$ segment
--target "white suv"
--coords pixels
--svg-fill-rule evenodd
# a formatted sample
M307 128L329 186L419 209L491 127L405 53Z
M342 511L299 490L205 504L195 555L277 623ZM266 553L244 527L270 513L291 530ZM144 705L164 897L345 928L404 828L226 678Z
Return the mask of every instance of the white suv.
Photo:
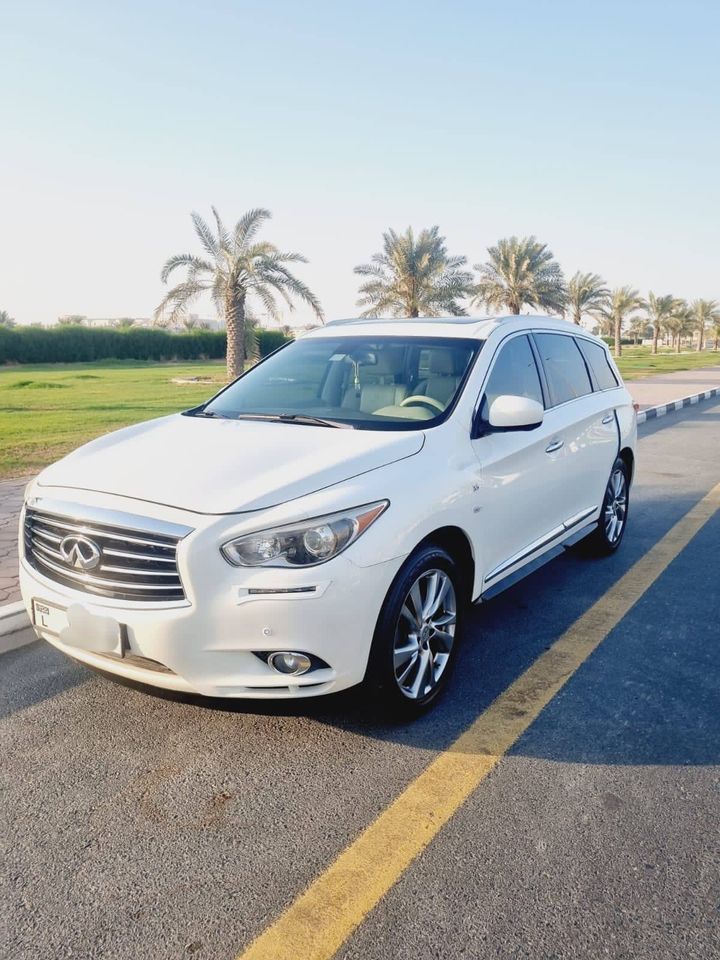
M487 319L351 320L329 323L276 351L201 407L120 430L86 445L44 471L29 487L21 528L21 588L38 635L78 660L123 677L169 689L215 696L270 698L315 696L362 684L390 705L413 714L431 704L446 684L457 652L466 604L484 599L564 543L588 535L598 552L616 551L625 531L636 444L636 411L604 344L574 325L541 317L510 317Z

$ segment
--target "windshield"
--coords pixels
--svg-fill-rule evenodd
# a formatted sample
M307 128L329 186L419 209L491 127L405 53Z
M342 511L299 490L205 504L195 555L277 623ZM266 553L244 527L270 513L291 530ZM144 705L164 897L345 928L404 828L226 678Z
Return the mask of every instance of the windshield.
M362 429L415 429L431 426L445 418L452 408L471 365L481 346L481 341L455 338L381 337L358 336L311 338L294 341L250 370L194 414L207 416L267 418L332 426L349 426Z

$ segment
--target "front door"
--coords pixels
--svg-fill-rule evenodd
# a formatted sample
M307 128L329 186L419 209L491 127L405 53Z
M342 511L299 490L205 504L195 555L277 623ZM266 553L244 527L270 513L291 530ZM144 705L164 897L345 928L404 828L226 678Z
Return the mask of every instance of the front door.
M489 587L520 565L548 541L563 534L562 524L567 514L567 473L564 456L558 457L551 448L556 439L557 426L553 418L530 430L491 431L488 427L489 406L500 395L526 396L543 404L545 399L534 354L527 335L523 333L504 340L498 348L483 389L478 412L479 435L472 440L474 451L481 465L480 483L473 520L473 534L476 562L481 566L484 586Z

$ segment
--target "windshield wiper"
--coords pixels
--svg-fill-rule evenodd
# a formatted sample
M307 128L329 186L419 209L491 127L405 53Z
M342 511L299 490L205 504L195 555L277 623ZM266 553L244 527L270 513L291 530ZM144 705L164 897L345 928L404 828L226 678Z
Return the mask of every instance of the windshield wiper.
M230 419L226 416L213 411L209 411L201 409L197 409L195 410L187 411L187 415L198 417L220 419Z
M319 426L335 428L339 428L354 429L353 425L348 423L309 415L299 414L242 413L235 415L235 419L261 420L295 424Z

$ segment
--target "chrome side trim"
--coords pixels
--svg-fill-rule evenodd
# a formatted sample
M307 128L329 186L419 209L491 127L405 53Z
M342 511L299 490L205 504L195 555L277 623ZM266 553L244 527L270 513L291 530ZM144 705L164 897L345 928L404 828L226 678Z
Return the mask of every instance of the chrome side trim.
M26 506L34 510L83 523L87 521L118 527L124 527L143 532L180 539L192 532L192 527L144 516L136 515L114 510L89 506L73 502L58 500L42 496L35 496L26 501Z
M584 520L588 518L599 509L598 505L594 505L594 506L587 508L562 523L566 530L568 530L580 523Z
M564 525L560 525L542 537L530 544L520 552L512 556L488 573L484 580L485 584L496 578L501 574L544 547L550 544L564 533L566 529Z
M559 526L554 528L545 535L530 544L525 548L502 563L488 573L484 579L485 584L496 579L505 572L545 547L549 546L564 534L592 515L599 507L593 506L582 511L565 521Z

